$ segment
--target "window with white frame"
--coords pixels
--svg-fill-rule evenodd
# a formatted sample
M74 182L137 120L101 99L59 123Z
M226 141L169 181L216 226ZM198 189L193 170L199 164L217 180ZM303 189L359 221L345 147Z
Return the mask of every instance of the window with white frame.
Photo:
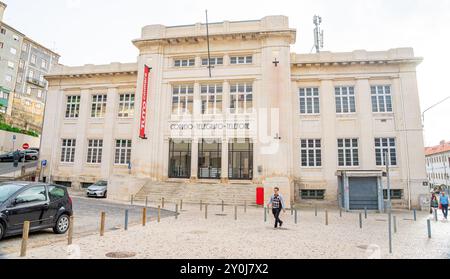
M300 110L300 114L319 114L320 112L320 105L319 88L300 88L299 90Z
M25 52L26 52L28 48L28 44L24 43L23 43L22 47L22 51Z
M66 106L66 110L65 117L68 118L79 118L80 104L81 97L78 95L70 95L72 96L67 96Z
M75 159L76 141L76 139L62 139L61 152L61 162L66 163L73 163Z
M135 98L135 94L133 93L124 93L119 95L119 108L118 117L121 118L125 118L132 117L134 114Z
M392 112L393 110L392 102L391 87L390 85L382 85L380 86L371 86L372 111L375 112Z
M28 76L29 78L33 79L34 77L34 71L32 70L30 70Z
M37 55L32 54L30 59L30 63L32 64L36 64L37 57L35 56Z
M230 113L251 113L253 110L253 84L249 82L244 82L242 83L237 83L231 84L230 89Z
M172 114L178 115L187 114L192 114L193 112L193 107L194 89L193 85L173 85L172 104Z
M47 69L48 63L45 59L42 59L41 64L41 68L46 69Z
M222 113L222 100L223 88L222 84L204 84L206 85L201 85L201 104L202 114L218 114Z
M16 49L12 47L10 49L10 53L14 55L18 54L17 53L17 49Z
M219 65L223 65L223 57L211 57L210 60L210 65L212 66ZM208 66L208 58L202 58L202 66Z
M105 116L107 103L107 95L105 94L101 94L97 95L92 95L91 112L91 117L94 118L102 118Z
M8 68L13 69L14 69L15 65L14 62L10 61L8 61L7 66L8 64Z
M375 138L375 143L376 165L379 166L384 166L386 163L385 153L387 152L387 155L389 159L389 165L394 166L398 165L397 164L396 143L396 142L395 138Z
M253 62L253 57L252 55L249 55L245 56L231 56L230 59L230 64L234 65L243 64L252 64Z
M356 108L355 97L354 87L350 86L340 86L335 88L336 112L337 113L354 113L356 112Z
M359 166L359 158L358 143L358 139L339 139L337 140L338 148L338 165L341 166Z
M177 67L191 67L195 66L195 60L194 58L191 58L187 59L174 59L174 66Z
M131 159L132 141L130 140L116 140L115 155L115 164L118 165L127 165L130 163Z
M304 167L321 167L322 165L321 140L319 139L302 139L301 142L301 166Z
M29 85L26 90L26 93L29 95L33 94L32 93L32 89Z
M100 164L102 161L102 156L103 140L98 139L94 139L92 140L88 140L87 160L87 163L94 164Z
M38 98L42 98L42 90L38 89L40 90L37 90L37 96Z

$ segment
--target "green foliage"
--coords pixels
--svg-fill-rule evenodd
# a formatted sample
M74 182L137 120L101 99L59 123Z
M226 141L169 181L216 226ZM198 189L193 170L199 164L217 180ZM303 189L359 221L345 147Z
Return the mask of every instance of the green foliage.
M2 130L10 132L23 134L35 137L39 137L39 134L34 131L29 131L22 129L14 127L11 126L5 123L1 122L0 123L0 130Z

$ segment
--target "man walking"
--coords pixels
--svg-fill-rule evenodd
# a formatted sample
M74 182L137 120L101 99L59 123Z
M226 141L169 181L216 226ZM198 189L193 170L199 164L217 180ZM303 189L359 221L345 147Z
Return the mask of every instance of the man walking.
M274 190L274 194L270 197L270 199L268 203L268 207L272 206L272 212L275 218L275 223L274 228L278 228L278 223L281 228L283 224L283 220L282 222L279 217L282 209L285 213L285 204L284 200L282 196L279 192L279 188L275 186Z
M442 193L440 197L440 203L443 214L445 219L447 220L448 212L449 199L445 192L443 190Z

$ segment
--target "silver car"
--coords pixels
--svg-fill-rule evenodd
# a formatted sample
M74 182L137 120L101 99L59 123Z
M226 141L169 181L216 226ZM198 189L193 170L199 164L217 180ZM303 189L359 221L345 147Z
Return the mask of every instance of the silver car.
M86 192L88 197L107 198L107 181L99 181L94 184L88 187Z

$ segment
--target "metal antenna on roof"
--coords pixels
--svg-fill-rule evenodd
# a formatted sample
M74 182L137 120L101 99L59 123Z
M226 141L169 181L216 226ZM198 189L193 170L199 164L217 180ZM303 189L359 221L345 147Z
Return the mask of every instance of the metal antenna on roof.
M316 15L315 15L313 19L314 25L315 25L314 34L314 46L318 54L320 51L324 46L324 33L322 29L321 31L320 24L322 23L322 19L320 16Z
M208 65L209 75L210 79L212 77L211 68L212 68L211 63L210 43L209 32L208 14L208 13L207 9L206 12L206 21L207 39L208 57Z

